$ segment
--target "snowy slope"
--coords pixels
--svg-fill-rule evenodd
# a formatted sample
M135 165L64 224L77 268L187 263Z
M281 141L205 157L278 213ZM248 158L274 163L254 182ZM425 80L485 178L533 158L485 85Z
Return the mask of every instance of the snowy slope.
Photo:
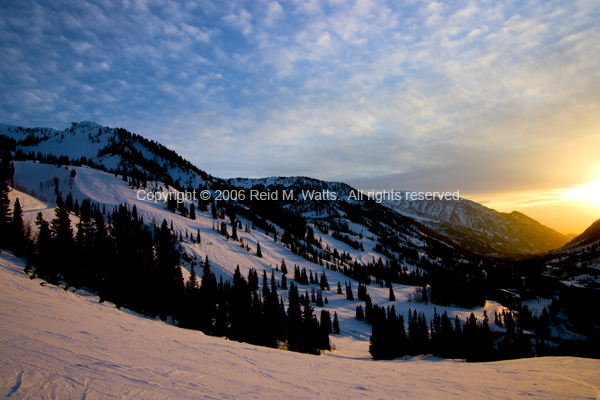
M540 253L561 247L573 237L561 234L516 211L509 213L502 213L488 208L482 205L466 199L454 200L442 200L438 199L422 200L413 200L407 191L395 191L400 199L387 199L383 201L384 205L404 215L415 218L425 225L438 232L442 232L465 247L471 247L475 245L468 243L472 240L476 240L490 247L487 252L494 252L508 254L531 254Z
M108 303L99 304L95 297L78 292L74 293L29 278L22 273L23 261L3 252L0 260L0 396L12 399L106 399L115 398L138 399L248 399L367 398L390 399L511 399L529 398L552 399L591 399L600 397L600 361L571 358L542 358L478 364L459 363L427 357L381 362L336 356L336 352L313 356L252 346L181 329L116 308Z
M207 184L208 175L163 146L122 129L105 127L89 121L81 121L62 131L45 128L24 128L0 124L0 134L15 139L18 149L26 155L28 154L60 157L65 156L72 160L80 161L82 157L107 170L130 169L136 168L145 174L158 175L162 179L167 178L180 185L196 187Z
M284 258L289 270L295 265L319 275L325 274L332 290L322 292L330 303L323 308L338 312L345 345L350 345L354 354L360 353L362 358L369 358L368 348L371 326L355 319L356 307L360 304L364 307L365 303L359 300L349 301L345 295L336 294L337 283L351 282L355 296L358 283L340 273L314 264L295 254L260 231L252 229L248 232L238 229L238 234L252 249L249 253L236 242L228 240L213 228L214 220L209 212L197 212L197 218L193 220L167 210L165 204L139 200L137 190L112 174L86 167L59 167L52 165L27 162L15 162L15 184L28 192L35 191L37 196L52 198L55 188L44 183L58 181L63 194L71 193L74 199L80 202L86 197L103 206L109 211L119 204L135 205L139 215L148 223L160 224L164 219L172 223L174 230L182 233L181 251L196 261L196 265L208 256L212 270L217 276L230 281L236 268L240 267L242 275L246 277L251 267L261 274L264 269L269 276L273 270L277 280L281 280L282 273L277 269ZM458 315L462 322L473 312L478 319L482 318L485 309L490 316L504 308L495 302L488 301L483 308L465 309L457 307L437 307L431 304L416 303L407 301L416 287L398 284L392 284L397 300L393 302L388 301L389 289L375 285L368 286L368 292L374 304L386 307L394 305L398 313L406 315L409 309L424 313L428 320L432 320L436 308L439 313L446 311L451 318ZM361 262L368 262L381 256L373 250L374 242L366 237L361 240L366 251L357 251L348 245L316 230L316 236L320 238L323 244L349 254ZM10 193L11 208L15 198L19 197L25 220L33 224L38 211L42 210L44 218L48 221L55 217L53 207L17 190ZM194 243L184 237L186 232L195 235L200 230L201 243ZM301 295L318 285L297 285ZM190 264L182 262L184 277L189 276ZM261 244L263 258L258 258L255 253L257 243ZM71 214L74 229L78 218ZM279 295L287 299L287 291L280 291ZM71 178L71 170L76 171L75 177ZM242 218L242 222L245 226L247 222Z

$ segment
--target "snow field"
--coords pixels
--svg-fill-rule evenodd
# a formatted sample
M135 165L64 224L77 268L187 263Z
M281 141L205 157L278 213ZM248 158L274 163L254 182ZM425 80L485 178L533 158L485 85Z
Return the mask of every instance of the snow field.
M22 272L25 262L4 251L0 258L0 395L12 399L108 399L112 398L135 399L296 399L319 398L335 399L364 398L393 399L513 399L528 398L553 399L592 399L600 397L600 361L570 358L545 358L474 364L427 357L378 362L357 357L314 356L248 345L183 329L124 310L119 310L109 303L99 304L95 296L79 291L74 293L29 277Z

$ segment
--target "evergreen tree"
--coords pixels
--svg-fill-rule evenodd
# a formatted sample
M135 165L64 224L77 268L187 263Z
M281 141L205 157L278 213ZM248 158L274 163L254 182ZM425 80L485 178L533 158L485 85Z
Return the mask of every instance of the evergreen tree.
M365 319L368 323L372 323L373 311L373 305L371 299L369 295L368 294L365 303Z
M248 282L242 277L239 266L239 264L236 268L233 278L233 287L232 294L229 301L229 314L231 338L236 340L247 341L248 333L253 322L250 318L250 310L252 302L252 297Z
M91 248L88 255L90 286L98 291L100 297L101 295L101 289L104 285L106 277L106 265L114 265L114 254L112 242L108 235L108 231L104 219L103 214L98 210L94 213L93 220L94 229L92 231ZM148 302L153 304L156 300ZM150 277L145 277L145 279L150 279ZM157 309L154 306L154 311Z
M397 334L395 340L398 344L399 352L398 356L400 357L405 355L407 350L406 349L406 331L405 326L404 317L405 316L401 315L398 318L398 327Z
M372 333L370 339L369 352L374 360L389 359L394 358L389 351L389 333L387 330L387 321L386 314L383 308L376 306L374 309L374 315L372 318Z
M320 328L315 315L314 314L314 310L312 306L307 303L304 307L302 314L302 328L299 340L299 351L301 352L313 354L320 354L321 335Z
M417 346L418 348L418 354L430 354L430 338L428 326L425 315L421 313L418 318L418 342Z
M455 345L454 352L453 350L452 354L454 358L464 358L464 349L465 345L464 341L462 325L457 314L454 323Z
M322 272L320 280L320 286L321 290L328 290L330 289L328 281L326 276L324 272Z
M9 249L11 244L9 243L10 237L10 230L9 228L11 220L10 209L10 202L8 198L8 186L4 181L4 177L0 176L0 248Z
M439 352L440 356L448 358L454 358L456 336L453 328L452 323L448 316L445 310L441 317L441 332L437 337L439 344Z
M71 223L66 206L60 195L57 199L57 207L55 210L55 217L51 222L51 228L53 243L52 247L53 255L51 262L55 264L53 269L57 271L63 271L63 276L68 281L72 280L73 276L73 258L75 245Z
M209 334L213 327L211 322L216 315L217 305L217 284L215 275L212 273L208 256L206 255L203 267L203 274L200 289L200 300L202 307L202 312L200 316L200 328L205 334Z
M321 310L320 320L321 336L321 342L319 347L320 349L329 350L331 349L329 341L329 336L332 332L332 324L329 310Z
M36 252L35 250L33 263L36 267L36 272L39 277L52 283L56 282L57 269L54 269L55 264L51 263L52 251L52 238L49 223L45 221L41 212L38 212L35 223L38 228L38 233L35 244Z
M261 249L260 244L261 243L257 242L257 251L256 253L259 258L262 258L262 253Z
M292 281L290 284L290 289L288 295L288 322L287 326L288 348L293 351L299 351L299 340L303 322L301 306L297 288Z
M288 272L286 264L284 259L282 257L282 261L281 264L280 269L283 275L284 273L284 276Z
M352 301L354 300L354 296L352 290L351 283L350 283L346 285L346 293L347 299Z
M213 219L217 219L217 211L215 201L213 200L211 205L211 209L212 217Z
M267 271L263 269L262 286L262 291L263 301L267 301L267 300L270 296L271 293L269 289L267 276L266 272Z
M316 301L315 303L317 307L323 307L323 299L321 290L319 290L316 295Z
M18 197L15 201L12 216L11 233L12 249L14 254L18 257L22 256L25 252L26 246L25 229L22 215L22 211Z
M355 318L360 321L364 321L365 319L364 313L363 309L361 305L358 305L356 308L356 313Z
M419 354L419 341L418 336L419 330L417 313L416 308L412 314L410 308L408 311L408 327L407 350L407 354L411 355L415 355Z
M189 218L192 220L194 220L196 219L195 204L192 202L190 206Z
M393 288L390 284L389 289L389 301L395 301L396 299L393 289Z
M232 236L231 234L232 240L236 241L238 240L237 231L237 225L234 219L232 222Z
M218 300L218 306L216 312L215 319L215 323L213 331L213 335L216 336L223 337L223 336L227 337L229 334L227 306L227 301L223 293Z
M74 286L79 287L86 282L93 284L94 280L89 261L90 253L92 249L92 241L94 233L94 227L92 221L92 215L89 199L84 199L80 208L80 219L77 225L77 233L75 238L76 250L76 261L77 265L74 271Z
M474 313L470 313L472 314L467 319L463 329L464 350L465 358L469 361L476 360L477 354L480 350L477 345L479 337L479 327L477 323L477 319L474 315Z
M190 275L186 283L185 294L185 301L182 312L182 316L180 320L180 326L191 329L199 330L201 328L199 317L202 311L201 306L199 286L197 280L197 276L195 270L195 264L192 260L190 271Z
M478 348L475 359L483 361L488 361L494 359L494 342L491 330L489 323L489 319L485 310L483 320L479 329L478 340L477 344Z
M166 320L167 316L170 315L177 320L179 312L178 307L182 302L184 287L180 266L179 265L180 255L176 248L176 241L174 236L168 226L166 220L163 220L157 236L155 245L156 249L156 260L158 271L159 279L162 283L160 307L160 315L161 319Z
M332 326L333 332L333 333L338 334L340 334L340 330L339 321L337 314L337 312L334 312L334 318Z

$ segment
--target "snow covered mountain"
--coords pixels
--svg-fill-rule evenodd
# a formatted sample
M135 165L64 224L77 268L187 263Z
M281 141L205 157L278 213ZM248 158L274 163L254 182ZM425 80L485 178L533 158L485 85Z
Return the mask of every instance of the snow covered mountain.
M374 202L356 198L357 190L343 183L322 181L305 177L278 177L259 179L247 179L243 178L224 180L210 176L166 147L120 128L108 128L85 120L62 131L45 128L22 128L0 124L0 134L14 139L17 145L16 160L35 159L42 161L55 161L59 164L87 165L117 174L123 174L138 180L159 181L180 190L191 188L200 191L204 189L223 190L230 188L258 189L264 191L283 189L294 192L294 199L281 203L292 214L311 219L332 219L349 216L356 222L371 227L375 236L390 237L402 232L419 240L423 239L417 231L456 247L483 254L533 254L548 251L563 246L571 237L561 234L516 211L509 214L500 213L468 200L451 201L431 200L384 200L381 204L409 218L399 217L386 211ZM368 210L367 214L381 216L377 222L364 215L364 209ZM380 223L386 219L390 224ZM406 237L401 238L401 242L406 242Z
M518 254L536 254L559 248L568 242L573 237L561 234L550 228L519 212L503 213L490 209L482 205L466 199L455 200L435 199L414 200L404 191L397 191L399 199L393 200L385 199L382 204L404 215L412 217L424 225L448 238L459 246L483 253Z
M45 129L29 129L1 126L3 145L14 153L14 174L9 199L11 209L19 198L28 235L36 235L38 212L47 222L56 217L56 194L66 196L74 210L68 216L74 228L82 221L76 207L90 200L113 226L118 208L135 209L136 221L152 228L166 220L176 239L183 279L189 283L193 266L199 267L203 260L210 259L212 274L228 282L239 266L242 276L250 276L252 271L272 275L271 288L286 309L291 303L284 281L283 264L306 271L312 280L303 282L290 274L301 294L322 293L325 302L314 309L338 314L340 333L330 335L333 349L320 358L258 348L176 328L177 319L153 320L130 311L117 311L110 300L99 305L92 289L75 287L58 282L64 289L32 279L21 273L25 262L3 252L0 261L2 312L0 358L6 360L0 367L0 389L10 397L45 397L54 392L56 398L122 396L196 398L207 393L214 397L320 397L345 398L368 391L370 397L398 398L398 387L381 381L399 374L409 379L438 371L453 382L448 392L446 377L432 388L405 391L407 397L481 397L481 392L468 390L474 371L434 358L415 358L409 372L402 361L367 364L372 326L356 318L359 307L367 309L366 299L354 299L335 289L343 283L352 293L362 283L372 304L407 316L410 311L431 322L440 312L458 320L458 326L472 317L480 321L508 310L493 297L497 287L494 273L499 260L483 258L426 226L421 219L404 216L372 200L357 199L351 186L303 177L223 180L206 174L163 146L120 129L105 128L85 121L61 132ZM506 371L519 371L529 377L518 389L548 397L581 398L595 380L576 385L546 379L565 364L586 374L598 364L569 361L530 364L506 363ZM569 330L568 320L549 330L549 336L559 341L587 338ZM537 319L551 303L550 299L537 300L533 291L522 302ZM183 196L175 207L159 199L196 190L210 197L196 200ZM494 390L505 390L506 398L514 398L525 393L497 387L506 377L504 370L495 374ZM507 273L502 282L509 287L522 281L522 274ZM508 334L508 328L497 323L491 329L498 338ZM318 371L330 369L337 378L320 380ZM518 365L543 370L547 375L530 374ZM332 288L323 288L315 277L325 277ZM118 266L123 272L135 269L134 263ZM264 283L261 294L254 294L254 299L266 298ZM197 377L211 375L211 384ZM525 328L528 343L534 332ZM491 379L481 374L481 386ZM317 383L306 386L307 375ZM432 298L424 302L423 289ZM252 388L238 382L252 382Z
M211 179L207 174L162 145L120 128L111 128L99 125L93 122L85 121L74 124L63 131L46 128L24 128L0 124L0 134L13 139L17 145L15 160L35 159L44 162L55 162L59 164L89 165L91 167L129 176L135 178L143 177L177 187L201 186Z
M154 181L165 190L197 192L207 189L211 199L200 202L206 207L213 201L241 200L234 202L253 224L263 224L262 229L272 234L277 230L282 237L285 231L300 239L304 239L308 222L314 223L311 229L338 232L337 239L341 239L358 247L366 236L377 242L379 255L395 253L405 261L410 254L413 263L418 261L413 250L426 246L437 249L437 253L450 253L453 258L459 259L464 257L462 249L448 242L441 241L428 231L407 218L372 201L348 199L354 189L345 184L320 181L305 177L253 179L235 179L226 181L212 176L194 166L172 151L161 145L119 128L107 128L85 120L63 131L58 131L45 128L23 128L0 125L0 134L14 141L15 161L35 160L39 162L61 165L86 166L108 172L132 180L132 187ZM250 194L251 190L267 193L271 191L286 190L288 195L293 192L293 197L276 201L253 201ZM28 188L53 201L51 176L44 180L45 192L42 187ZM232 192L245 191L245 199L229 199ZM366 259L363 251L354 258ZM319 247L317 243L310 243L314 247Z

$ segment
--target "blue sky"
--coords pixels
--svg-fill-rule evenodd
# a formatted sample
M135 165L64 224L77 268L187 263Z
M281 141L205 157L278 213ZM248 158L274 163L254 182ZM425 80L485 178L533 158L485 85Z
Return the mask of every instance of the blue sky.
M173 1L3 1L0 5L0 122L13 125L66 127L70 121L91 120L107 126L122 127L165 144L211 174L219 177L298 175L345 182L363 189L458 190L485 203L500 193L546 190L584 184L600 174L600 2L592 1L324 1L177 2Z

